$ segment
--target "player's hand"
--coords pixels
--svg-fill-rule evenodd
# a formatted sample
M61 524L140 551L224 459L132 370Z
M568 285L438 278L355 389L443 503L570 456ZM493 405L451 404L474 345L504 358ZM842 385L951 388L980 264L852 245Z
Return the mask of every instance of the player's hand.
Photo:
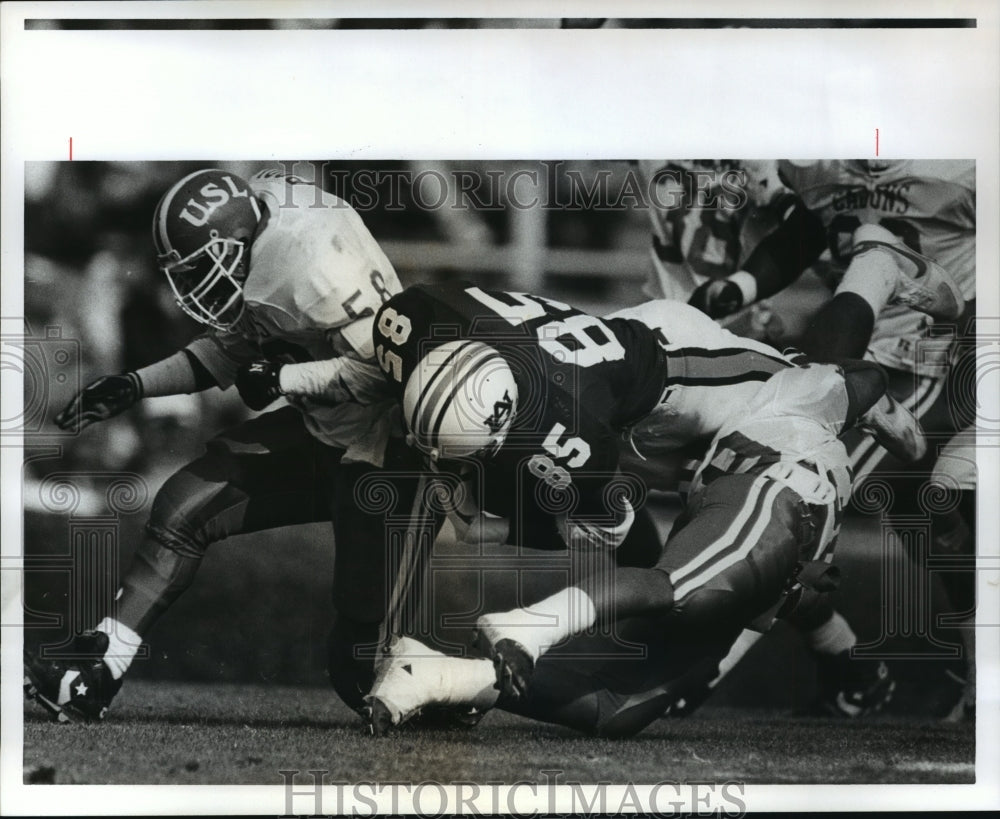
M253 410L262 410L284 394L280 387L279 374L283 365L266 361L261 361L244 365L237 373L235 384L244 403Z
M142 398L142 382L134 372L121 374L101 377L89 384L74 397L69 403L55 418L56 425L63 430L77 429L81 430L93 423L106 420L121 413Z
M743 293L735 283L726 279L718 279L705 282L696 288L689 299L688 304L695 307L713 318L721 318L732 314L743 308Z

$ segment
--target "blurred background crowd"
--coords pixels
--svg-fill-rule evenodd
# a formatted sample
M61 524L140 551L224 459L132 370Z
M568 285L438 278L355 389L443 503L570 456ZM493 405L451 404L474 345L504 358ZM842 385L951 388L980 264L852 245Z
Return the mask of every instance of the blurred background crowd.
M158 200L173 182L197 168L218 166L247 178L264 168L295 174L305 181L317 183L354 205L397 269L404 285L436 278L467 277L491 285L546 293L601 313L643 300L642 281L649 275L649 221L641 205L617 196L631 168L627 162L478 163L222 162L82 162L28 163L25 184L25 313L29 335L45 337L47 328L56 328L62 339L79 340L79 374L84 383L102 374L133 370L171 354L204 329L177 309L169 289L156 268L150 222ZM228 427L249 413L233 391L209 390L206 394L152 399L110 422L92 427L63 452L65 468L123 469L161 475L187 460L207 432ZM602 210L567 205L567 173L590 184L597 178L620 202ZM48 372L44 384L26 378L25 392L47 389L50 418L73 393L68 382L56 384ZM460 196L454 181L463 174L479 186Z

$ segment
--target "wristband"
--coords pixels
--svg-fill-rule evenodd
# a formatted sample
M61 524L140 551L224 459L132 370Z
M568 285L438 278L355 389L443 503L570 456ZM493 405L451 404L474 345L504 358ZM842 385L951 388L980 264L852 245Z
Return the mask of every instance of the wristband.
M757 282L753 275L745 271L741 270L727 277L727 280L735 284L740 290L743 297L743 305L746 306L756 301L757 295Z

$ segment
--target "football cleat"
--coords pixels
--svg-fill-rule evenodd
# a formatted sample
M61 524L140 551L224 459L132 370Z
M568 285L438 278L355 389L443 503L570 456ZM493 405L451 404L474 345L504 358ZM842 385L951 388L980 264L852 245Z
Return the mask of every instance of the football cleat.
M108 647L108 636L101 632L85 632L74 639L73 652L90 657L77 660L44 660L24 650L24 691L26 698L36 702L46 710L54 721L63 722L83 721L88 722L103 720L112 700L122 686L122 680L113 678L109 669L102 659Z
M817 659L820 681L821 692L814 708L817 713L848 718L855 718L881 711L892 699L896 686L884 661L852 658L849 649L834 655L819 655Z
M879 225L866 224L858 228L853 235L853 259L858 259L871 252L882 252L891 255L899 272L890 304L901 304L940 320L955 320L963 313L965 301L959 286L948 272L933 260L910 249L894 234Z
M395 641L381 663L372 691L365 697L366 708L365 713L370 733L375 736L384 736L419 715L426 707L452 705L447 702L446 664L450 662L463 662L462 658L453 658L426 646L413 638L404 636Z
M500 637L500 633L490 625L488 615L479 618L475 642L480 651L492 660L496 675L495 687L500 693L501 699L516 701L527 694L534 668L534 660L527 648L514 639Z
M923 458L927 451L927 442L923 431L916 417L889 395L885 394L859 418L858 427L874 436L875 440L893 456L905 463L914 463Z

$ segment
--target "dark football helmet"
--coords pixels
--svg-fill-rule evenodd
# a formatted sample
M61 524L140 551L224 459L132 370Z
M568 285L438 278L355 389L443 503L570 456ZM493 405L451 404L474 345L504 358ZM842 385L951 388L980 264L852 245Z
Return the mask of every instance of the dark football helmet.
M250 244L262 218L262 207L246 181L234 174L216 169L207 169L192 173L174 184L161 199L154 214L153 237L159 267L167 278L181 309L198 321L220 330L230 329L240 318L244 308L243 287L246 278Z

